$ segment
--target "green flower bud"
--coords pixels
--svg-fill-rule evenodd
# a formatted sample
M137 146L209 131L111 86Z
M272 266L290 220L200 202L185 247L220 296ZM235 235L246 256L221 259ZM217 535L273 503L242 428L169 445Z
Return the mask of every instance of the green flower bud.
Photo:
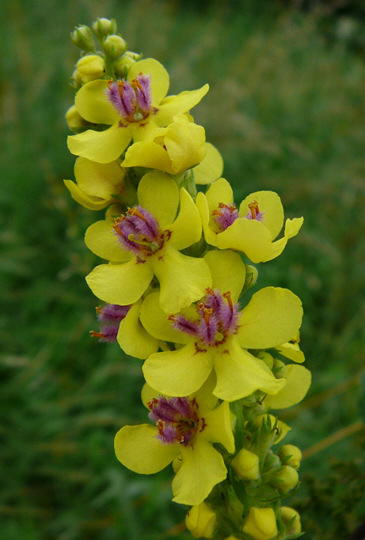
M86 55L79 59L76 65L76 68L79 78L83 84L90 81L101 78L104 75L105 65L104 59L98 55Z
M272 477L270 483L280 490L282 493L286 493L295 487L298 483L299 479L297 471L292 466L284 465L278 469Z
M85 121L78 112L75 105L72 105L67 111L65 115L66 121L67 124L70 130L74 131L78 131L78 130L86 125Z
M294 445L288 444L282 446L279 451L279 455L283 463L297 469L300 467L302 457L302 453L300 449Z
M187 528L195 538L211 538L213 537L216 521L216 515L209 505L203 502L200 505L194 506L191 508L186 517L185 522Z
M173 460L172 465L174 473L177 473L181 467L182 463L182 459L180 455Z
M286 534L296 534L300 533L302 529L301 526L301 522L299 513L294 509L290 507L282 507L280 510L281 517L283 521L286 528Z
M272 369L274 364L274 359L272 355L266 352L260 352L257 357L264 361L269 368Z
M137 53L131 51L127 51L113 63L113 66L115 71L118 76L123 76L127 73L129 68L139 59L141 58L141 55Z
M109 34L115 34L117 30L117 26L116 21L115 19L99 18L92 24L92 28L95 33L99 38L103 38Z
M258 275L258 271L257 268L251 265L246 265L246 273L244 286L243 290L245 291L254 286L256 283Z
M265 471L275 468L277 468L281 466L281 462L278 456L270 450L269 450L265 458L265 460L264 467Z
M82 25L75 28L73 32L71 32L71 39L74 44L81 49L85 51L95 51L95 46L93 36L91 29L87 25Z
M258 479L260 475L259 466L259 457L252 452L246 449L241 449L239 452L231 462L232 466L240 478L248 480L254 480Z
M116 59L124 53L127 47L125 40L121 36L113 34L105 38L102 45L105 52L111 59Z
M275 513L272 508L259 508L251 507L249 513L249 514L243 527L243 532L248 533L254 540L272 540L278 533Z

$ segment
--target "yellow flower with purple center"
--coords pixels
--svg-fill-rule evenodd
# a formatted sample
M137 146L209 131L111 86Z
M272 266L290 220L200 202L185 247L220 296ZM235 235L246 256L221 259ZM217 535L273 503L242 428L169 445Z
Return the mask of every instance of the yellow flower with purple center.
M242 252L254 263L264 262L274 259L282 253L289 239L297 235L303 223L303 218L286 219L283 236L276 240L284 224L284 214L280 197L273 191L258 191L247 196L237 208L233 201L233 194L231 186L225 179L221 178L211 185L206 194L198 193L196 202L201 214L205 239L208 244L224 249L232 249Z
M274 347L285 341L297 331L301 323L302 309L300 299L287 289L267 287L255 293L247 305L241 311L237 302L245 280L245 267L238 254L231 251L209 251L205 257L212 275L212 288L205 289L205 295L195 304L182 312L167 316L159 307L158 292L152 292L144 299L141 309L141 322L149 333L158 339L176 344L176 349L153 354L144 362L143 371L146 380L149 385L166 395L185 396L198 390L209 376L211 372L215 371L217 383L213 391L214 395L223 400L232 401L245 397L259 390L271 395L279 392L287 382L283 378L277 379L263 361L253 355L249 350Z
M82 133L68 137L68 146L71 153L75 154L100 163L106 163L116 160L124 151L132 140L136 142L154 138L161 128L168 126L173 120L176 115L186 113L200 101L208 91L208 84L196 90L182 92L178 95L166 97L169 86L169 76L164 67L154 59L144 59L131 65L126 80L112 81L101 79L89 82L82 87L76 95L75 104L80 115L88 122L112 126L104 130L97 131L89 129Z
M150 411L149 416L156 426L145 424L134 426L124 426L115 436L115 452L120 462L133 471L142 474L152 474L160 471L175 460L180 462L172 484L173 500L181 504L198 505L208 496L214 486L226 478L227 472L221 453L213 447L212 443L220 443L230 453L234 452L234 439L232 429L232 419L228 403L224 402L218 405L218 401L211 395L211 380L199 392L188 397L170 397L162 396L147 388L149 399L147 405Z
M111 262L97 266L86 278L88 285L96 296L107 303L126 305L137 302L146 291L155 275L160 285L159 301L163 310L169 313L176 313L201 297L205 289L211 285L211 276L205 259L188 256L179 252L200 240L201 234L201 222L199 213L193 200L184 188L179 191L175 181L163 173L151 172L143 177L138 186L138 205L112 220L110 218L96 222L88 228L85 238L86 245L99 256Z

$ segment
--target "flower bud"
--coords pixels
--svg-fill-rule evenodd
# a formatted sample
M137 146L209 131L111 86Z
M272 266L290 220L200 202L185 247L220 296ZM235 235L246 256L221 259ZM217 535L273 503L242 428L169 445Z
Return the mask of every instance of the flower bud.
M81 49L85 51L95 51L95 46L93 36L91 29L87 25L82 25L75 28L73 32L71 32L71 39L74 44Z
M209 505L203 502L200 505L194 506L191 508L186 517L185 522L187 528L195 538L212 538L216 522L216 515Z
M279 451L279 455L283 463L297 469L300 467L302 457L302 453L300 449L294 445L288 444L282 446Z
M240 478L248 480L254 480L258 479L260 475L259 466L259 460L258 456L254 453L250 451L242 448L232 461L232 466Z
M230 536L225 538L225 540L240 540L236 537L231 535Z
M296 534L300 533L302 529L301 526L301 522L299 513L294 509L290 507L282 507L280 510L281 517L283 521L286 528L286 534Z
M251 507L249 513L249 514L243 527L243 532L248 533L254 540L270 540L275 537L278 533L275 514L272 508L259 508Z
M281 466L281 462L278 456L270 450L269 450L265 457L264 468L265 471L275 468L277 468Z
M173 470L175 474L178 472L182 465L182 460L181 456L179 456L175 458L172 463Z
M67 111L65 115L66 122L70 130L74 131L78 131L78 130L86 125L85 121L81 116L77 110L76 106L72 105Z
M121 36L113 34L105 38L103 42L103 48L106 54L112 59L116 59L124 53L127 47L125 40Z
M82 82L85 83L102 77L104 73L105 65L104 59L98 55L86 55L79 59L76 65L76 69L79 77Z
M286 493L295 487L298 483L299 479L297 471L293 467L285 465L278 469L272 477L270 483L279 489L282 493Z
M247 291L247 290L255 285L257 280L258 275L258 271L257 268L252 265L246 265L246 272L245 281L243 289L243 291Z
M115 71L118 76L125 76L125 75L128 70L141 56L140 54L130 51L126 51L122 56L118 58L114 61L113 66Z
M114 34L117 30L117 25L115 19L99 18L92 24L92 28L95 33L99 38L103 38L109 34Z

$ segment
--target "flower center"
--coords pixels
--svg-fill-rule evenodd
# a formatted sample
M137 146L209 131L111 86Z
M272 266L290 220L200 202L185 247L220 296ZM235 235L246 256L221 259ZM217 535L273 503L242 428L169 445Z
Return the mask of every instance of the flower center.
M219 290L207 289L207 293L201 302L196 304L196 309L199 319L192 321L181 315L171 315L169 318L175 328L183 332L198 338L196 345L197 350L204 351L204 346L215 347L223 344L229 336L235 333L237 329L238 311L239 305L233 303L230 291L222 294Z
M212 214L214 218L214 221L218 228L220 233L221 232L228 228L239 216L238 210L234 204L219 203L218 208L213 210Z
M150 76L140 74L130 82L124 80L120 81L108 81L107 96L109 100L119 113L123 120L128 123L139 122L148 117L151 112L155 112L152 106Z
M171 232L167 230L162 232L157 221L147 210L140 206L137 206L130 209L124 214L115 219L113 227L119 239L125 248L132 252L142 260L146 257L153 255L162 248L166 240L170 239Z
M149 418L156 423L158 430L158 438L163 442L168 444L175 443L181 444L187 446L192 443L194 438L197 433L203 431L206 426L205 419L199 416L199 407L196 399L189 399L185 397L171 398L160 397L152 399L148 404L148 408L150 409Z
M248 214L246 216L247 219L262 221L264 214L264 213L259 211L259 206L257 202L258 201L254 201L248 204L249 210Z
M98 319L100 323L100 332L90 331L90 336L98 338L102 342L115 342L117 337L120 322L125 318L131 306L128 305L124 306L109 304L96 308Z

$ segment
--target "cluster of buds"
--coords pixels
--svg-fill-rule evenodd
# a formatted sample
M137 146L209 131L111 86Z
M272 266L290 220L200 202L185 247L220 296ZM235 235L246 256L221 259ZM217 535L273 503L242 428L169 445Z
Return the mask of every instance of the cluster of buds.
M105 342L117 342L126 354L144 361L142 370L145 381L141 394L146 410L147 424L123 426L115 436L115 452L120 463L139 474L153 474L171 464L174 474L172 485L173 501L190 507L185 525L194 537L221 540L283 540L301 536L300 515L293 509L282 505L282 498L297 486L301 452L295 445L281 443L290 428L276 416L276 411L300 403L310 386L310 373L302 364L305 358L298 344L303 311L299 298L288 289L272 286L251 293L259 275L255 264L271 261L283 252L289 240L298 234L304 218L285 219L280 197L270 190L251 193L237 204L230 183L222 177L223 161L217 149L206 140L204 127L197 125L189 112L208 92L208 85L168 97L169 74L158 61L129 52L115 21L101 18L90 27L78 26L72 34L72 41L83 51L73 75L76 90L75 102L65 116L73 134L68 137L68 148L75 157L75 180L64 180L73 200L93 211L106 210L104 216L86 230L85 245L103 260L85 279L95 296L105 304L97 310L100 329L90 334Z

